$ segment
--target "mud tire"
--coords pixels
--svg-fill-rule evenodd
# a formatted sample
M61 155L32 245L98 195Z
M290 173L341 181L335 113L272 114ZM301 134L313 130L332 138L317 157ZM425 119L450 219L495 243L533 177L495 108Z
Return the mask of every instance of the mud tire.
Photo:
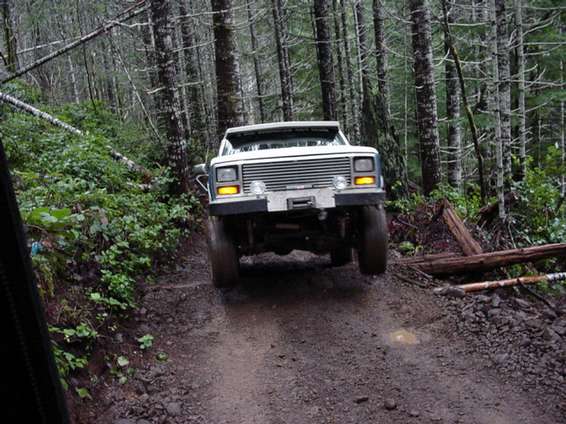
M385 273L387 264L388 234L386 215L382 204L375 206L364 206L360 214L359 227L359 235L358 258L360 273L367 275L375 275Z
M211 271L213 285L217 288L230 288L237 284L239 277L239 259L237 250L234 242L225 229L223 221L217 217L213 216L208 218L208 253Z

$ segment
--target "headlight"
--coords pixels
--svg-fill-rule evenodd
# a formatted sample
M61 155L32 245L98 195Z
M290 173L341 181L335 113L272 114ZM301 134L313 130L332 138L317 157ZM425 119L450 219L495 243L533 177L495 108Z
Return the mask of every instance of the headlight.
M348 182L347 184L347 179L343 176L334 176L333 179L333 183L334 187L338 190L343 190L347 188Z
M357 172L369 172L374 170L374 162L373 158L358 158L354 160L354 170Z
M225 167L221 168L217 168L216 173L216 181L220 182L224 182L235 181L237 178L237 171L236 167Z
M250 184L249 189L252 194L259 196L264 194L266 190L266 184L262 181L252 181Z

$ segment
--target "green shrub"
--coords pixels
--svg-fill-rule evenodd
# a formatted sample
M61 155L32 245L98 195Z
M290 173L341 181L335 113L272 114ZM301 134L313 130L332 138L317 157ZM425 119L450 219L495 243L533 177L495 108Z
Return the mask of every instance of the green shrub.
M106 331L108 317L121 313L135 306L136 285L151 273L159 259L174 251L180 240L198 221L200 213L198 199L189 195L170 197L165 189L170 178L166 169L156 166L151 167L152 160L142 154L145 163L156 177L152 187L148 192L142 185L142 178L111 157L109 144L129 156L140 158L125 149L137 133L121 123L99 104L95 111L85 105L64 107L60 117L88 132L82 137L72 135L32 117L1 109L4 119L1 131L14 181L21 213L26 227L34 267L41 293L50 304L56 303L57 317L50 316L51 332L55 342L56 359L63 376L74 370L84 367L89 346L96 342L99 330ZM68 344L80 344L81 349L68 351Z

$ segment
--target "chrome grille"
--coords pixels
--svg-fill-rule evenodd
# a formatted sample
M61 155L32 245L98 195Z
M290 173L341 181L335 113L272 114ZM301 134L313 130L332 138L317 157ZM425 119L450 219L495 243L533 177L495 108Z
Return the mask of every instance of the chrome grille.
M268 191L282 191L287 189L300 188L318 188L329 187L333 185L333 177L339 175L344 176L347 180L348 184L351 184L351 166L349 157L339 157L335 158L330 158L271 162L243 164L243 181L244 193L249 192L249 186L252 181L263 181L266 185Z

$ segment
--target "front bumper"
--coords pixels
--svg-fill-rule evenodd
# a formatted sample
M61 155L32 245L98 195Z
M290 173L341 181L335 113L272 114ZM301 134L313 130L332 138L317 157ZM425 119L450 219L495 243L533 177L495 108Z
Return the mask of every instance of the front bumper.
M326 209L336 207L342 207L372 205L385 201L385 191L377 189L370 190L356 189L337 193L329 189L322 189L316 192L306 192L302 191L294 192L279 192L275 195L259 198L254 197L234 199L234 198L218 200L211 202L209 206L209 213L214 216L237 215L266 212L280 212L290 210L288 199L302 198L310 196L314 198L313 209Z

